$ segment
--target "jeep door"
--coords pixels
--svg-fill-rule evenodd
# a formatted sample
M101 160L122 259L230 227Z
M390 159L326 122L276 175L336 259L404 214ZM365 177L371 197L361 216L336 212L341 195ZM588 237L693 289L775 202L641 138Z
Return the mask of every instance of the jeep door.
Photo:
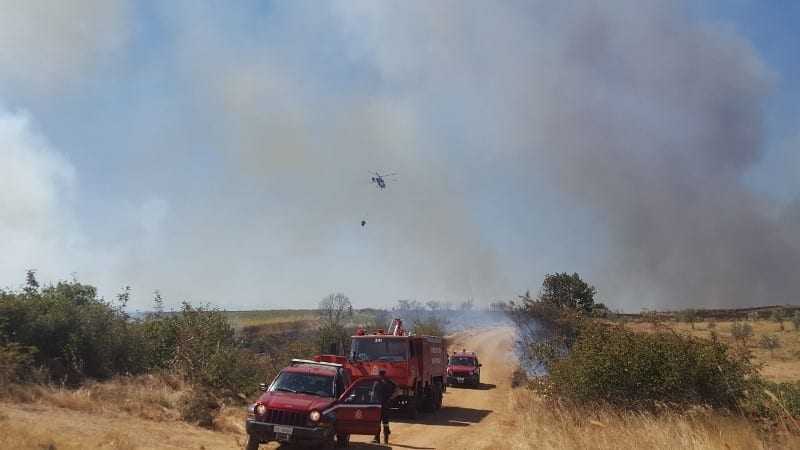
M336 416L335 425L337 434L351 434L374 435L379 433L382 408L378 388L381 379L377 377L363 377L351 384L334 405L324 412L334 412Z

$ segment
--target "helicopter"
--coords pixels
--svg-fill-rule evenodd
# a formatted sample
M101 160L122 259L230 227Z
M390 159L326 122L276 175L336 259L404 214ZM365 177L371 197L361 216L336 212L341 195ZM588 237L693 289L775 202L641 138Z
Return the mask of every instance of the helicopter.
M371 182L376 184L378 188L382 190L386 188L386 184L385 179L397 175L396 173L383 174L383 175L377 172L373 172L374 176L371 177Z

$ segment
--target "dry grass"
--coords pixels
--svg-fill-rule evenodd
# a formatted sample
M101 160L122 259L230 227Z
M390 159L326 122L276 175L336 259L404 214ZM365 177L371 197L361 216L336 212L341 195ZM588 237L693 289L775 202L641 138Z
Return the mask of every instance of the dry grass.
M609 408L579 408L553 404L542 399L528 389L514 389L511 394L511 406L515 416L512 436L506 435L502 445L498 441L497 448L532 449L718 449L722 450L745 449L800 448L800 437L780 432L763 433L757 425L742 417L726 415L705 409L699 409L682 412L666 412L659 414L620 411Z
M52 406L77 411L115 415L133 416L151 420L178 420L180 416L178 409L178 401L187 388L177 377L147 375L135 377L119 377L109 381L100 383L90 383L78 389L71 389L58 386L28 385L13 385L5 387L0 397L11 402L28 403L50 407Z
M209 431L181 422L180 397L191 391L183 382L173 376L148 376L120 377L105 382L88 384L78 389L70 389L57 386L23 385L6 386L0 393L0 449L27 449L46 450L97 449L124 450L162 448L200 448L208 443L208 448L240 448L239 441L243 442L245 408L239 405L223 406L214 423L214 431Z
M787 321L783 323L783 331L779 323L765 320L747 321L753 328L753 336L747 342L745 348L751 353L751 361L758 366L761 373L768 380L777 382L800 381L800 330L796 330L792 324ZM626 327L635 331L646 332L652 332L659 329L670 329L679 333L707 339L711 338L712 330L716 333L719 340L726 343L735 348L742 348L741 343L735 341L731 334L732 321L715 321L713 326L710 321L695 323L693 328L690 323L665 321L656 325L643 321L626 323ZM758 344L761 336L766 334L777 336L780 342L781 346L773 351L760 348Z

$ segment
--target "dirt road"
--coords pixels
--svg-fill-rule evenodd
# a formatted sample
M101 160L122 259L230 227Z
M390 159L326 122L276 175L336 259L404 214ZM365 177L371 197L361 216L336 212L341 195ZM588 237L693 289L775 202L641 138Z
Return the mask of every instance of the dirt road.
M401 449L421 450L436 449L489 449L504 448L504 438L514 431L513 418L507 407L510 395L510 380L514 362L511 351L514 332L509 328L490 328L461 333L450 342L451 349L467 349L477 351L482 364L482 386L476 389L464 388L449 388L444 398L442 410L432 414L422 414L414 423L401 419L393 422L389 446L371 444L368 436L354 436L350 447L356 450ZM29 449L111 449L115 450L164 449L242 449L246 438L243 428L244 412L235 411L235 426L224 431L211 431L176 421L156 421L130 416L122 412L114 414L100 414L49 406L40 403L28 404L0 403L0 448ZM277 445L262 445L261 449L275 449Z
M514 362L512 353L513 330L509 328L493 328L484 330L462 333L450 343L451 350L466 348L477 352L483 365L481 375L482 386L476 389L464 388L447 388L442 409L435 414L421 414L419 419L412 423L401 419L391 425L390 447L370 444L370 438L365 436L354 436L351 448L358 450L386 448L419 450L438 449L491 449L502 448L503 436L513 430L507 407L511 388L510 383Z

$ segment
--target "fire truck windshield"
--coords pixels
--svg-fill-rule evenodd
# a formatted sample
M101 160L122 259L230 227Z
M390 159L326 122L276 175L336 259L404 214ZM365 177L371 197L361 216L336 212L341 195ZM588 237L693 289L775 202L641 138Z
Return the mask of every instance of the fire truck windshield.
M334 397L334 377L292 372L282 372L276 379L270 387L269 391L278 391L296 393L302 393L326 397Z
M475 362L474 358L468 357L451 357L450 360L449 364L451 365L468 366L474 366Z
M352 344L351 355L353 360L360 361L405 361L408 359L409 341L405 339L397 339L378 337L370 337L368 338L356 338L352 340Z

